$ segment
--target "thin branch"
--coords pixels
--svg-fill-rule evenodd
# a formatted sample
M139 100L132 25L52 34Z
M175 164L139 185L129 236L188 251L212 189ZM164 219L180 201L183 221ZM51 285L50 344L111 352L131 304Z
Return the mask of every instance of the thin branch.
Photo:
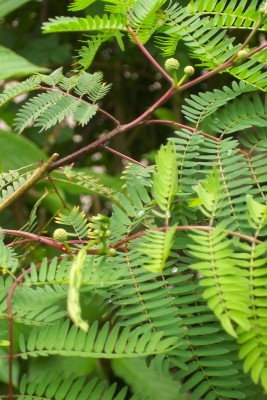
M33 242L39 242L57 249L60 251L68 254L68 252L66 248L65 250L64 244L61 243L56 241L52 238L44 236L42 236L32 233L24 231L15 230L0 228L0 232L2 232L8 235L16 236L20 237L24 237Z
M90 152L91 152L104 145L108 140L137 126L144 122L157 108L163 104L172 97L172 95L176 92L176 88L171 88L166 92L152 105L142 114L138 117L127 124L118 126L106 134L102 136L93 142L86 146L53 163L48 169L48 173L49 173L62 166L70 164L75 161L79 159Z
M210 226L193 225L189 225L187 226L177 226L176 229L177 230L181 231L190 230L211 231L215 229L214 227ZM147 234L147 231L143 231L127 237L113 244L113 248L117 248L135 239L143 236ZM250 236L233 231L228 230L224 230L222 231L230 235L235 236L247 241L254 243L263 243L263 242ZM172 227L168 226L163 226L165 227L155 228L156 231L165 231L170 229Z
M40 85L38 85L37 89L48 91L58 91L64 95L72 96L73 97L82 102L86 104L92 105L94 103L91 103L87 101L82 98L69 93L59 89L58 87L48 87ZM121 124L119 120L118 120L112 115L106 111L101 108L99 108L98 106L97 111L104 115L109 119L111 120L118 126ZM36 90L35 88L34 90Z
M262 24L266 17L267 2L266 0L265 3L265 7L264 5L265 12L263 12L250 33L247 38L244 42L241 47L241 49L244 49L249 43L255 35Z
M98 111L104 115L109 119L113 121L117 126L121 125L120 121L116 119L113 115L110 114L106 111L100 108L98 108Z
M171 84L173 84L173 80L172 78L160 65L152 56L145 47L139 40L138 38L129 24L128 23L127 28L128 30L135 42L140 49L143 53L149 60L158 70Z
M207 79L221 71L234 65L234 60L236 57L238 52L236 52L230 59L223 64L212 70L204 74L199 77L192 80L177 88L176 91L179 92L183 91L188 88L193 86ZM256 49L252 51L248 54L248 58L255 54L256 54L261 51L265 48L267 47L267 43L264 43L264 44L260 46Z
M175 121L167 120L154 120L150 119L146 121L145 122L146 125L153 124L160 124L171 125L176 126L182 129L186 129L191 131L192 132L196 132L197 130L198 129L185 125L184 125ZM220 142L220 138L215 137L206 133L202 131L199 131L201 135L202 135L211 139L212 140L219 142Z
M176 92L180 92L201 82L231 66L234 65L233 59L237 56L234 56L229 60L220 66L193 80L192 80L177 88L171 88L156 102L146 111L138 117L129 123L124 125L118 126L105 135L101 137L92 143L52 164L48 169L48 173L62 166L69 164L83 156L93 151L104 144L110 139L135 127L145 122L154 111L160 106L170 99ZM259 52L267 47L267 42L256 49L249 53L248 57Z
M130 162L138 165L145 168L146 166L146 165L141 163L134 159L119 152L107 146L103 145L102 148L112 153L117 155L117 156L126 160Z
M47 162L41 165L37 170L33 172L29 179L24 182L20 187L9 196L3 200L3 201L0 205L0 212L1 212L15 201L30 188L41 179L45 176L49 168L58 157L58 153L54 153Z

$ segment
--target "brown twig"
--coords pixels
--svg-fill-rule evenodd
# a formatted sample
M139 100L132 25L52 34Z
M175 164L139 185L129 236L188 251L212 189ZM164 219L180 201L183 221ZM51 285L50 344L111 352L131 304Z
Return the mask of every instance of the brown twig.
M0 205L0 212L1 212L19 198L30 188L36 183L44 177L48 171L49 168L58 157L58 153L54 153L47 162L41 165L37 170L33 172L29 179L25 181L22 185L9 196L4 199Z
M211 231L215 229L214 227L210 226L193 225L189 225L187 226L178 226L177 225L176 230L181 231L190 230ZM244 234L237 232L223 229L222 231L230 235L235 236L247 241L254 243L261 243L263 242L259 240ZM115 249L124 245L124 244L129 242L135 239L143 236L148 233L145 231L143 231L127 237L117 242L113 246ZM163 226L165 227L155 228L156 231L165 231L170 229L172 227L168 226Z
M138 38L129 24L127 26L128 31L131 35L133 39L139 48L142 52L148 59L156 68L171 84L173 84L173 80L171 76L166 72L154 58L147 50L144 45L140 42Z
M45 244L49 246L57 249L62 252L68 253L69 252L65 249L64 244L61 243L56 241L52 238L44 236L42 236L32 233L24 231L15 230L0 228L0 233L1 231L4 233L8 235L16 236L20 237L24 237L33 242L39 242Z
M146 166L146 165L141 163L134 159L111 148L107 146L103 145L102 148L120 157L121 158L145 168Z
M127 131L139 125L145 121L156 109L170 99L175 92L175 88L170 88L152 105L142 114L138 117L127 124L118 126L116 127L105 135L100 137L95 141L71 154L53 163L48 169L48 173L62 166L70 164L80 158L89 153L102 146L109 140L114 137Z
M121 125L120 121L118 120L112 115L106 111L101 108L98 108L98 111L104 115L109 119L113 121L117 126Z
M170 125L178 127L182 129L186 129L192 132L196 132L197 130L198 129L182 124L175 121L167 120L156 120L150 119L146 121L145 122L146 125L153 124L161 124ZM211 139L212 140L219 142L220 142L220 138L207 134L206 132L200 131L200 134Z

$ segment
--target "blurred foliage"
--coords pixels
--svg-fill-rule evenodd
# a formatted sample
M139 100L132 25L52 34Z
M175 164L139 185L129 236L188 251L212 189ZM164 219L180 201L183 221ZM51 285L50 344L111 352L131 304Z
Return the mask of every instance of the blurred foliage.
M48 71L63 66L65 73L73 68L77 59L77 42L85 39L78 33L42 34L41 25L49 19L61 15L73 15L67 9L68 2L61 0L31 0L0 0L0 55L1 59L0 70L1 85L5 88L21 77L32 73ZM103 100L103 108L123 123L129 122L149 107L167 88L167 83L148 61L136 46L128 41L128 52L122 52L117 43L109 40L104 43L88 71L92 73L99 70L103 71L105 82L113 84L112 94ZM36 127L28 127L21 137L13 135L10 141L15 114L19 107L20 98L0 111L0 172L18 168L49 158L46 154L59 153L61 158L90 143L112 128L112 122L99 112L88 125L74 127L68 120L40 135ZM84 209L89 215L110 211L110 203L96 195L88 196L89 190L85 195L84 190L71 187L71 183L58 182L57 186L58 194L53 193L46 196L43 189L44 185L41 181L31 190L27 199L23 197L9 209L0 214L0 225L9 228L20 228L27 223L32 206L40 196L45 195L39 210L37 231L46 233L47 223L63 204L72 204L81 202ZM109 144L114 149L137 160L154 162L155 150L170 137L171 128L162 126L146 125L134 128L129 135L124 135L113 138ZM145 389L154 394L155 399L167 399L163 397L166 390L170 391L168 399L174 399L178 389L178 382L166 388L169 382L162 374L152 388L145 386L150 376L155 376L152 365L149 369L141 358L136 360L113 360L113 369L118 377L125 380L131 388L138 378ZM122 185L119 175L126 161L103 149L86 156L75 163L78 172L85 172L115 189ZM56 356L51 358L28 362L30 377L34 380L36 362L41 363L47 368L55 363L64 372L79 376L94 370L100 379L111 369L110 365L104 361L75 358L66 361ZM180 111L181 105L189 94L185 91L177 94L166 104L155 112L155 117L185 123ZM96 294L82 297L81 301L90 305L90 311L85 317L89 322L98 318L101 306L100 296ZM33 248L29 245L25 245L23 267L33 259L37 262L43 259L44 249L37 245ZM230 83L232 79L228 73L209 79L209 91ZM183 67L189 63L189 56L185 46L181 43L177 48L175 56ZM145 45L163 67L165 61L149 42ZM207 85L204 81L189 92L192 94L207 90ZM18 384L18 370L16 360L13 367L14 373L14 383ZM102 6L100 1L91 6L90 11L97 12ZM0 363L0 378L3 388L8 379L1 371ZM54 250L46 249L45 255L51 258L54 254ZM196 76L200 76L204 71L196 66ZM239 32L239 42L248 34ZM81 16L86 15L86 10L75 12ZM131 379L131 370L135 371L136 376ZM49 228L51 232L56 226L52 223ZM190 2L186 0L179 2L184 5ZM1 353L5 353L5 348L0 347ZM120 380L111 375L111 379ZM6 321L0 321L3 326ZM20 148L19 158L17 152ZM257 35L254 40L259 40Z

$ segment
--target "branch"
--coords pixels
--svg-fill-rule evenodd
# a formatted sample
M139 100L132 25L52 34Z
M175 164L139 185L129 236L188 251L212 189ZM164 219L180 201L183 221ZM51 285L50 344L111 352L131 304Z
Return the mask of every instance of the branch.
M56 241L52 238L44 236L42 236L28 232L23 231L15 230L0 228L0 232L2 232L8 235L16 236L20 237L24 237L28 239L28 241L37 242L39 242L47 245L57 249L64 253L69 254L68 250L63 246L65 245L61 243Z
M115 154L121 158L122 158L130 162L138 165L142 167L146 168L146 165L133 159L132 158L125 155L109 147L104 145L103 147L102 145L102 148L114 154Z
M106 111L100 108L98 108L98 110L96 111L98 111L104 115L109 119L113 121L117 126L121 125L120 121L118 120L112 115Z
M135 127L143 123L150 117L157 108L167 102L175 93L183 91L201 82L231 66L234 65L234 61L233 61L237 54L236 54L223 64L201 76L182 85L177 88L172 87L157 101L142 114L138 117L132 121L127 124L123 125L119 125L115 128L105 135L101 137L92 143L65 157L55 162L46 169L48 173L62 166L70 164L78 159L100 147L112 138L122 133L126 132ZM249 53L248 57L253 55L267 47L267 42L256 49ZM155 60L149 59L155 65ZM146 50L141 43L142 49Z
M190 230L211 231L215 229L214 227L210 226L193 225L189 225L187 226L178 226L177 225L176 230L181 231ZM115 244L111 246L116 249L117 248L135 239L143 236L147 234L147 231L143 231L127 237L115 243ZM233 231L227 230L223 230L221 231L225 232L230 235L235 236L247 241L254 243L263 243L263 242L250 236ZM165 231L170 229L172 227L168 226L163 226L165 227L155 228L156 231Z
M0 205L0 212L1 212L19 198L30 188L41 179L45 176L49 168L58 157L58 153L54 153L47 162L43 164L35 171L33 173L28 180L27 180L15 191L9 196L3 200L3 201Z
M248 36L244 43L242 44L241 49L244 49L249 43L255 35L263 22L265 20L266 16L267 5L267 1L265 1L264 10L266 12L263 12L258 20L255 25L253 29Z
M188 82L181 86L176 89L177 92L183 91L188 88L193 86L205 80L221 71L234 65L234 60L239 52L236 52L230 59L223 64L199 77ZM267 43L265 43L252 51L248 54L248 58L255 54L256 54L261 51L265 48L267 47Z
M176 88L170 88L165 94L151 106L145 112L135 119L127 124L118 126L106 134L102 136L95 141L88 145L57 161L50 165L47 171L49 173L62 166L70 164L78 159L100 147L104 145L108 140L137 126L144 122L157 108L163 104L172 97L172 95L176 92Z
M198 129L185 125L184 125L175 121L167 120L153 120L152 119L145 121L146 126L147 125L156 123L157 124L163 124L176 126L180 128L189 130L192 132L196 132L197 130ZM200 134L211 139L212 140L219 142L220 142L220 138L210 135L204 132L200 131Z
M173 86L173 80L171 77L160 65L147 50L144 46L139 40L138 38L129 24L128 23L127 28L133 39L137 45L143 53L149 60L158 70Z

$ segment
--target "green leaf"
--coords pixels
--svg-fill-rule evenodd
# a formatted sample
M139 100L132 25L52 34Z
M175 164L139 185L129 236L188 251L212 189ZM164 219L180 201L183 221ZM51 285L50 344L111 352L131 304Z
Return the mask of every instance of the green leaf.
M13 11L30 1L31 0L0 0L0 16L1 18Z
M2 171L13 170L31 164L36 163L40 160L47 160L46 154L41 150L31 141L25 137L16 135L12 133L0 130L0 163ZM8 153L8 157L6 156Z
M82 280L82 274L83 270L86 260L86 256L87 254L85 249L80 249L71 267L70 273L69 284L68 298L67 302L68 308L68 312L70 317L76 325L86 332L88 331L89 327L88 323L83 320L81 316L80 295L79 293Z
M49 69L37 66L26 59L6 47L0 46L0 57L1 61L0 68L0 80L4 80L8 79L12 77L20 77L30 75L37 72L44 72L44 73L49 71ZM8 3L8 1L4 3ZM0 6L1 9L1 3Z
M173 198L176 193L177 189L177 169L176 154L175 145L169 140L167 146L161 146L160 150L156 156L156 164L157 170L154 175L154 184L153 189L155 198L160 208L166 213L166 217L169 218L171 206Z
M123 379L131 388L134 393L141 394L145 397L152 398L155 400L183 400L186 398L184 394L179 394L180 385L179 381L174 381L171 376L171 375L162 371L157 371L152 365L148 366L144 358L128 359L124 359L112 360L112 368L117 376Z
M143 253L147 256L144 260L143 267L149 271L154 272L158 272L162 271L165 266L166 261L169 256L171 248L173 243L173 239L176 232L176 224L169 229L165 232L153 230L148 231L145 238L143 242L140 243L138 250Z

